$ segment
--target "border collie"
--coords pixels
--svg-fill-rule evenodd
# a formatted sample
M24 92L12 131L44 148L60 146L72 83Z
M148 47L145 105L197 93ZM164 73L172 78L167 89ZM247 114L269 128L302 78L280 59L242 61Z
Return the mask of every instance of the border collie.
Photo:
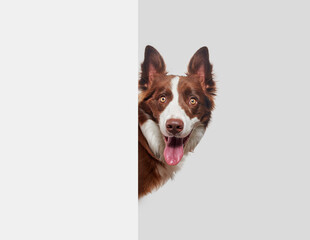
M166 66L162 57L156 49L150 46L146 46L143 63L141 65L141 74L139 82L139 96L138 111L139 133L138 137L139 175L139 184L138 188L139 194L139 198L149 193L163 184L175 174L184 160L181 161L188 153L193 151L203 136L207 127L211 117L211 113L214 108L214 100L216 89L215 83L213 79L212 68L209 59L208 47L202 47L194 54L189 63L187 72L185 76L168 75L166 71Z

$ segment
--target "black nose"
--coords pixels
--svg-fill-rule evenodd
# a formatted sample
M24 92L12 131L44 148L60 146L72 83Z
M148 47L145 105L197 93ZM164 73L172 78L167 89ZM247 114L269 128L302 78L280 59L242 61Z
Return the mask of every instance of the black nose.
M181 132L183 130L184 126L184 124L182 120L178 119L170 119L166 121L166 128L168 132L174 135Z

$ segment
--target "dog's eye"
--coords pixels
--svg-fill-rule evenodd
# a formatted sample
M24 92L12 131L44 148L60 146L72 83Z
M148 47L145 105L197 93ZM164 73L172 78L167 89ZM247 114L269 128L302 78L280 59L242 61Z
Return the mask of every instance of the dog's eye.
M159 97L161 98L159 99L161 103L164 103L166 101L166 97L162 96L163 97Z
M195 98L191 98L189 102L191 105L196 105L197 104L197 100Z

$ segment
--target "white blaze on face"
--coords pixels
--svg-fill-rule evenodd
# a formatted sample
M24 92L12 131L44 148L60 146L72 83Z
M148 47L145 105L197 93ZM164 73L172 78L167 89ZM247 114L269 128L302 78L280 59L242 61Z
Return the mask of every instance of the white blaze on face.
M171 80L171 89L173 97L171 101L160 115L159 120L159 126L161 131L164 136L171 136L171 134L167 132L166 127L166 121L172 118L182 120L184 124L184 127L182 131L178 137L183 138L184 138L189 135L193 128L195 124L200 121L196 117L191 119L189 117L181 107L179 103L179 94L178 90L179 78L178 76Z

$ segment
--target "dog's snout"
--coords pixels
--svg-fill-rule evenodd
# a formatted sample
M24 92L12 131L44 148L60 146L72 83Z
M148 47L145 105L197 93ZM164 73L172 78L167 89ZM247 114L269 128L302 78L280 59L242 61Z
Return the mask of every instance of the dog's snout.
M182 120L178 119L171 119L167 120L166 124L166 128L168 132L174 135L181 132L183 130L184 126L184 124Z

